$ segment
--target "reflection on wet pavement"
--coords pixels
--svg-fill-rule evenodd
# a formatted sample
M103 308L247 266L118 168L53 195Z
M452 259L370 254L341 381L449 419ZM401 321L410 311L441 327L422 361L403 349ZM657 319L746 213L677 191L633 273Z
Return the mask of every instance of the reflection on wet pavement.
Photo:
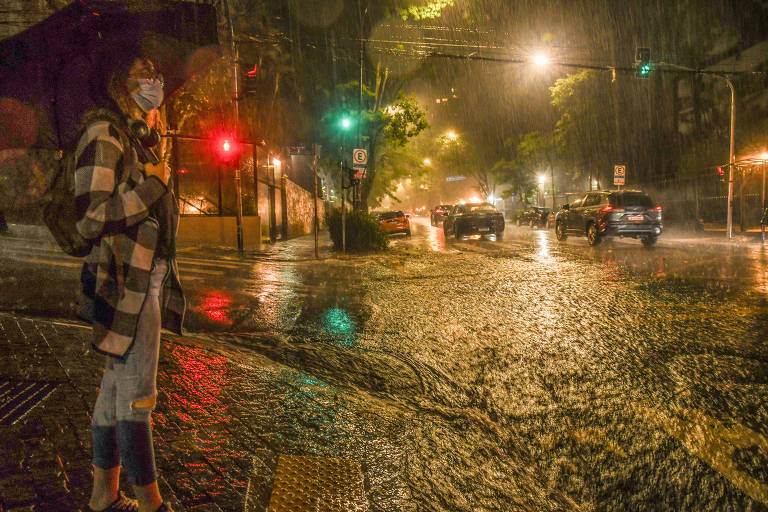
M389 253L310 261L287 249L248 258L228 257L220 275L203 274L186 284L190 305L187 328L198 333L207 350L178 345L160 370L169 383L167 405L156 418L170 434L161 451L185 454L171 470L180 473L180 492L200 507L212 502L227 510L242 507L242 495L266 508L269 484L253 475L273 475L280 454L358 461L364 469L372 510L490 511L516 509L543 510L767 510L768 426L768 274L765 251L751 247L669 239L649 250L634 240L616 240L591 248L579 236L558 243L552 231L509 227L503 240L444 240L441 229L415 219L412 239L396 238ZM205 493L194 488L192 475L214 467L217 479ZM193 272L203 255L188 255L181 272ZM231 430L245 431L247 442L233 440ZM198 421L204 428L198 432L189 427ZM19 272L15 279L36 279Z

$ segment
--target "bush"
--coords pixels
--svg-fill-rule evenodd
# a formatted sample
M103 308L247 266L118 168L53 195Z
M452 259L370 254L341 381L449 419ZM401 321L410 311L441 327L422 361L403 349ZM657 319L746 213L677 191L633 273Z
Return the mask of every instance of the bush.
M371 215L357 211L347 211L345 220L346 234L346 250L352 252L380 251L387 249L389 242L389 237L387 233L380 225L379 221ZM341 209L328 209L325 215L325 221L335 248L340 251L342 246L341 227Z

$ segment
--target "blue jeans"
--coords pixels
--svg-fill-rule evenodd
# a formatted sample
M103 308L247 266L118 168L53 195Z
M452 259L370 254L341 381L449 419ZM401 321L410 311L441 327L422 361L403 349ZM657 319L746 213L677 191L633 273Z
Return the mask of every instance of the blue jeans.
M157 258L151 274L147 296L140 312L134 343L125 356L118 359L108 355L98 397L94 408L92 428L94 453L92 462L97 468L110 469L122 464L129 482L134 485L145 486L157 480L150 419L156 403L156 379L159 355L161 322L160 296L162 285L168 271L168 261Z

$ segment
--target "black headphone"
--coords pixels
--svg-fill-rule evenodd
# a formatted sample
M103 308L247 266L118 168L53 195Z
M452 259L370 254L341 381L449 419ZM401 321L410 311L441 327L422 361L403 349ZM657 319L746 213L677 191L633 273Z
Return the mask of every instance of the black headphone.
M140 144L136 144L136 149L141 163L147 163L156 164L160 162L160 158L155 153L152 149L160 142L160 136L157 130L150 128L147 123L142 120L133 120L129 126L133 138Z

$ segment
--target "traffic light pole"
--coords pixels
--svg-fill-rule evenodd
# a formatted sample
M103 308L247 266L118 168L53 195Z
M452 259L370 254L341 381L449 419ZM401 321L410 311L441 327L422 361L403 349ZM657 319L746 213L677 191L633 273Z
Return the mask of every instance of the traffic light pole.
M238 51L235 43L233 23L232 23L230 3L228 0L225 3L227 21L229 26L230 38L230 55L233 77L234 117L235 128L239 131L239 78ZM244 248L243 235L242 193L239 162L236 157L234 165L234 171L236 195L237 244L239 252L243 252Z
M342 242L342 254L345 254L346 250L346 231L345 227L346 207L346 190L344 184L344 162L343 158L344 152L344 147L342 144L341 149L340 169L341 185L341 220Z
M731 104L730 127L730 144L728 194L727 227L727 238L733 238L733 191L734 183L735 161L735 89L730 79L721 75L714 75L726 80L731 92Z
M731 80L728 76L714 72L705 72L684 66L665 62L660 62L656 64L695 73L710 75L725 80L730 90L731 95L730 102L730 133L729 156L728 199L727 197L727 219L726 234L729 239L733 238L733 195L735 166L735 124L736 120L735 105L735 89Z
M313 203L314 211L314 223L313 227L314 235L314 250L315 258L319 259L318 246L319 244L318 240L319 228L318 205L318 178L317 169L318 159L317 144L313 144L313 163L314 185Z

